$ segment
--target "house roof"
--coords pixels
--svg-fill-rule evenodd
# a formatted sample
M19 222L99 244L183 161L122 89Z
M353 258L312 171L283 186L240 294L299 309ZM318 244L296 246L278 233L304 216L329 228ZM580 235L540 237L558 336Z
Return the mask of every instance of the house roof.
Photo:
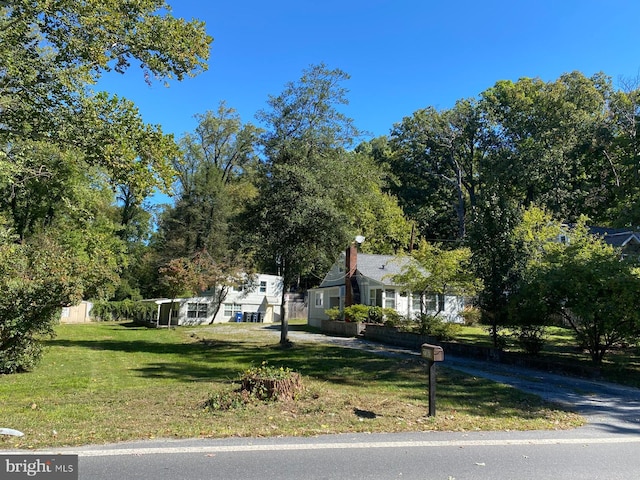
M640 243L640 233L635 231L623 228L593 227L589 227L589 231L591 234L600 236L606 243L615 247L625 247L629 242Z
M402 273L403 268L410 262L414 261L411 257L405 256L382 255L366 254L358 253L356 263L356 275L366 277L381 284L388 285L395 285L391 278L394 275ZM320 286L320 288L345 285L346 259L344 252L334 264L331 270L328 272Z
M390 284L394 284L390 277L402 273L403 268L413 260L409 257L385 255L358 254L356 267L357 273L381 283Z

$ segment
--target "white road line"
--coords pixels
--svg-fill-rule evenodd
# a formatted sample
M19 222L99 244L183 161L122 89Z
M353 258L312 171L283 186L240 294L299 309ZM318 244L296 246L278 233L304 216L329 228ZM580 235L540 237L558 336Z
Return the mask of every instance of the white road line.
M618 437L553 439L491 440L426 441L388 442L317 443L252 445L227 445L184 447L155 447L125 448L86 450L70 450L30 451L30 453L41 455L72 454L84 457L132 456L167 454L207 454L245 452L268 452L314 450L345 449L400 448L468 447L481 446L555 445L568 444L596 445L601 444L617 444L640 443L640 436L620 436ZM0 451L0 454L28 453L23 451Z

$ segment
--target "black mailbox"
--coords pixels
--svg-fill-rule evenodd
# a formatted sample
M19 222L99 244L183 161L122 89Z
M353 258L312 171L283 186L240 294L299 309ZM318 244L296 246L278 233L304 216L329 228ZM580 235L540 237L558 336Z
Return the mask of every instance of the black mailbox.
M437 362L444 361L444 352L441 346L428 344L422 344L422 351L421 356L426 359L432 362Z
M436 398L435 394L436 388L436 362L440 362L444 361L444 352L442 346L427 344L426 343L421 346L421 354L422 358L426 359L428 363L428 375L429 381L428 386L429 394L428 392L429 400L429 416L435 416L436 412Z

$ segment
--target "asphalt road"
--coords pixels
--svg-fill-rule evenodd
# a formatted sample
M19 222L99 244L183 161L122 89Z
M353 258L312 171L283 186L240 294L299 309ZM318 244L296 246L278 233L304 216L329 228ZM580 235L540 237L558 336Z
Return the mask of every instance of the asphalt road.
M403 434L339 435L305 438L242 439L155 441L56 450L49 453L79 454L79 479L122 480L175 480L222 479L227 480L280 479L284 480L403 479L483 480L544 479L631 479L640 477L640 391L633 388L449 356L445 354L444 366L509 384L552 401L570 406L588 419L587 426L568 431L496 432L427 432ZM416 356L415 352L354 339L345 339L292 331L289 337L294 341L317 341L366 350L384 356Z
M482 480L523 479L548 480L569 479L636 479L640 470L640 436L630 434L591 437L578 432L485 432L461 433L431 432L407 434L355 435L337 435L309 438L194 440L145 442L68 450L60 452L79 454L79 479L114 480L134 479L145 480L197 480L201 479L248 480L280 479L285 480L326 480L361 479L384 480L392 479L417 480L434 479L449 480L478 479Z

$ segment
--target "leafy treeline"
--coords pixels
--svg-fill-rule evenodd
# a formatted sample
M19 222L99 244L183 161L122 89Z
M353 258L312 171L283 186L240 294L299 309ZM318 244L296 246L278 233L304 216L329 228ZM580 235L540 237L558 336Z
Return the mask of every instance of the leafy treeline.
M91 89L104 71L126 72L130 65L141 66L141 82L179 80L205 70L211 41L202 22L173 18L164 0L141 0L134 2L94 0L71 0L49 1L17 0L0 2L0 373L19 371L31 367L39 355L38 335L51 333L51 325L63 305L73 304L84 298L110 298L120 288L123 269L139 249L135 242L148 234L148 214L141 209L142 201L156 188L168 188L173 178L172 160L180 153L172 137L163 133L160 127L145 124L131 101ZM116 207L114 193L118 192L121 202Z
M573 223L582 215L588 215L593 222L603 225L628 226L640 224L640 210L636 201L638 190L638 147L637 122L639 90L631 88L616 90L606 75L598 74L589 78L575 71L550 82L526 78L516 81L500 81L474 99L459 100L451 109L439 110L430 107L417 111L394 126L384 145L384 157L398 181L393 188L407 215L417 222L424 237L444 241L464 238L476 217L489 205L504 202L527 206L533 204L543 207L556 217Z
M407 216L416 222L423 238L453 246L468 246L472 252L472 267L484 285L478 296L484 322L491 325L495 343L499 347L499 327L517 325L524 340L538 342L543 332L543 325L560 318L574 329L580 345L588 349L595 363L600 363L605 351L623 341L635 341L640 331L637 296L628 292L639 290L631 259L620 262L620 254L579 228L563 232L574 239L570 246L557 243L561 223L584 225L587 221L602 226L634 228L640 222L639 185L638 101L640 90L629 85L617 90L606 75L598 74L590 78L576 71L551 82L526 78L515 81L499 81L476 98L460 100L450 109L437 110L429 106L395 124L388 137L376 140L380 160L394 175L391 192L396 195ZM518 235L536 211L557 229L552 237Z
M436 240L442 248L465 247L470 252L469 263L484 285L479 295L484 318L497 329L516 317L507 294L526 290L524 280L536 277L516 232L528 207L540 206L552 219L575 223L584 213L599 225L630 226L640 223L637 118L639 89L616 89L604 74L588 78L576 71L549 83L538 79L500 81L474 99L459 100L450 110L427 107L391 126L389 135L368 141L341 109L347 103L346 72L314 64L267 101L256 117L260 124L243 123L237 113L223 102L195 115L199 126L177 142L158 127L145 124L131 101L91 89L104 71L126 72L132 64L141 67L140 82L179 80L205 70L211 40L201 22L175 19L163 0L54 2L20 0L0 4L0 278L0 372L28 369L37 357L37 336L48 333L59 308L84 299L121 301L162 296L174 298L208 286L220 285L219 305L230 285L240 285L251 271L282 274L287 288L317 285L335 257L357 234L367 237L362 250L372 253L400 253ZM174 192L173 203L162 208L145 203L154 191ZM280 341L288 342L285 322Z

